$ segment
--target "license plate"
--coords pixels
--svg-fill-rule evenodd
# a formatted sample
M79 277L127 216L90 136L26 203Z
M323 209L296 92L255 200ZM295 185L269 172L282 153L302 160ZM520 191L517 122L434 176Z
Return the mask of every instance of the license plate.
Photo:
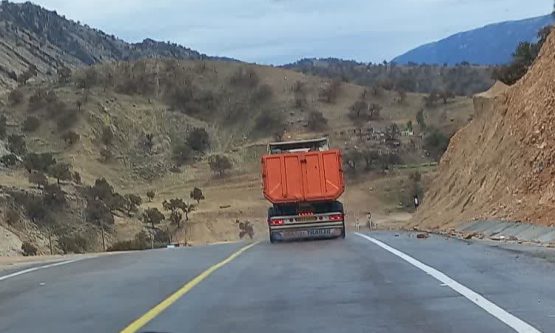
M330 229L313 229L311 230L307 230L309 236L327 236L332 235L332 230Z
M286 231L282 232L282 236L284 239L293 238L305 238L309 237L328 236L332 236L337 235L337 231L336 233L334 229L309 229L311 230L291 231Z

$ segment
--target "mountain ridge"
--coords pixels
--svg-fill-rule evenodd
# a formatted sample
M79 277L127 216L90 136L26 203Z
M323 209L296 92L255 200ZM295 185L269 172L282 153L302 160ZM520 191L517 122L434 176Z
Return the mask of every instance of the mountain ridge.
M392 62L403 64L413 63L420 64L442 64L453 65L465 62L482 65L500 65L509 63L513 52L520 42L532 42L537 40L537 34L540 29L554 22L554 15L550 14L521 20L507 21L487 25L479 28L457 33L437 41L422 45L394 58Z
M136 60L144 58L168 58L198 60L202 59L225 60L234 60L229 58L211 57L175 43L156 41L146 37L142 42L130 43L99 30L69 19L53 10L49 10L30 2L20 3L14 3L4 0L0 5L0 87L6 89L14 88L21 80L21 75L27 71L31 70L32 76L40 80L54 77L59 69L64 67L73 68L105 62Z

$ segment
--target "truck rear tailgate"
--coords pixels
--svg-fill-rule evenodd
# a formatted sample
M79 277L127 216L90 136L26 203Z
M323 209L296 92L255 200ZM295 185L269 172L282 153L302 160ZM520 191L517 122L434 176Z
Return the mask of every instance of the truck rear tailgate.
M327 201L337 199L344 191L344 187L341 154L339 150L306 152L265 155L262 159L262 172L264 191L264 195L269 202L276 203Z

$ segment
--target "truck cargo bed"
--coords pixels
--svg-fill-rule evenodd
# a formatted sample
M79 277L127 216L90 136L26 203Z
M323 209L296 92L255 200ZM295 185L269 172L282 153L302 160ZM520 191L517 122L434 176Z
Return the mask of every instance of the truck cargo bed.
M300 202L309 202L334 200L340 197L344 191L343 175L341 154L339 150L328 150L326 151L302 152L267 155L262 157L263 192L266 199L274 204Z

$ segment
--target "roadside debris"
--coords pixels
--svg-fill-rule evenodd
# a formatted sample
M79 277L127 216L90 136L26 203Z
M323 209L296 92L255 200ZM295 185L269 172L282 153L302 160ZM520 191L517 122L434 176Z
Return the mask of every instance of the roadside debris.
M473 233L469 233L463 236L465 237L462 237L466 240L472 239L472 238L477 236L479 234L476 232L471 232Z
M417 238L420 239L424 239L429 238L429 234L427 233L419 233L418 235L417 233Z

